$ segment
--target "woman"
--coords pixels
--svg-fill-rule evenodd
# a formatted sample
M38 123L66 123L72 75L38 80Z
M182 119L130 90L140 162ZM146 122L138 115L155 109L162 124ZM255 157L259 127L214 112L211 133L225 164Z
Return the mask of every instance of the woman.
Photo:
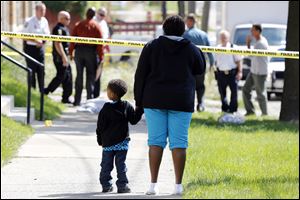
M144 48L139 59L138 65L135 76L134 90L134 94L137 107L143 107L146 119L148 131L149 159L151 178L151 184L149 189L146 194L150 195L154 195L158 194L157 181L163 150L167 143L167 137L169 140L169 147L172 153L176 179L174 194L181 195L183 191L181 183L186 159L186 149L188 145L188 130L194 109L195 89L195 75L203 74L206 66L203 54L198 48L189 41L181 37L185 30L185 24L183 20L180 16L171 16L164 21L163 26L164 35L147 43Z

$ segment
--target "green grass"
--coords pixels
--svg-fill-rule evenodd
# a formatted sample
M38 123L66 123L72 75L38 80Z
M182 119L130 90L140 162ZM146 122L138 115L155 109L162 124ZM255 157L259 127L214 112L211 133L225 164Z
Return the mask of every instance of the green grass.
M33 129L29 126L24 125L20 123L18 123L6 117L1 115L1 167L7 163L16 153L20 145L28 138L33 134Z
M218 124L216 114L201 113L193 116L189 133L189 145L186 169L184 179L185 191L184 198L208 198L212 199L217 198L299 198L299 127L296 125L280 122L269 117L262 118L248 117L244 125L230 125Z
M5 60L1 58L1 95L13 95L15 100L15 107L26 107L27 97L27 73L16 66ZM55 102L46 96L45 95L44 102L44 119L53 119L58 117L62 112L65 107L64 105L58 102ZM40 93L36 90L32 88L31 104L34 109L35 107L35 113L36 119L39 119L40 105Z

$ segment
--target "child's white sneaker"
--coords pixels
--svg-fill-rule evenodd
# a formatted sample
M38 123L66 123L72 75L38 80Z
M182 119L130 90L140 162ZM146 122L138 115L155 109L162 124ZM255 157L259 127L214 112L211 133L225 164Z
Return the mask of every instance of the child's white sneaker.
M183 188L182 184L175 184L175 186L174 190L173 195L182 195L183 193Z
M146 193L146 195L158 195L159 194L159 190L157 184L158 183L151 183L149 188Z

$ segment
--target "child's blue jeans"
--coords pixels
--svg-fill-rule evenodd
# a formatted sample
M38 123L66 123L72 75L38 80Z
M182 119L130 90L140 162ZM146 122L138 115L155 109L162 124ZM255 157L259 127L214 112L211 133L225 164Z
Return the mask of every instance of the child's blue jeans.
M117 176L118 180L116 182L117 187L120 188L124 188L128 183L127 175L126 174L127 170L126 165L125 163L127 154L127 150L123 150L121 151L103 151L102 156L101 168L100 177L100 184L101 184L103 188L108 188L113 185L112 184L112 180L111 171L113 170L114 164L114 158L115 160L115 164L117 171Z

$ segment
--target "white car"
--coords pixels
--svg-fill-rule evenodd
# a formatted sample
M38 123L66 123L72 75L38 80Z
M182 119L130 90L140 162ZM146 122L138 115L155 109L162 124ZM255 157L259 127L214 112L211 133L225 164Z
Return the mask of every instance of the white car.
M268 67L268 72L266 85L267 89L267 96L269 101L271 98L271 94L273 93L277 96L282 96L284 83L284 79L285 63L285 59L283 58L271 58ZM279 49L282 50L284 49Z

